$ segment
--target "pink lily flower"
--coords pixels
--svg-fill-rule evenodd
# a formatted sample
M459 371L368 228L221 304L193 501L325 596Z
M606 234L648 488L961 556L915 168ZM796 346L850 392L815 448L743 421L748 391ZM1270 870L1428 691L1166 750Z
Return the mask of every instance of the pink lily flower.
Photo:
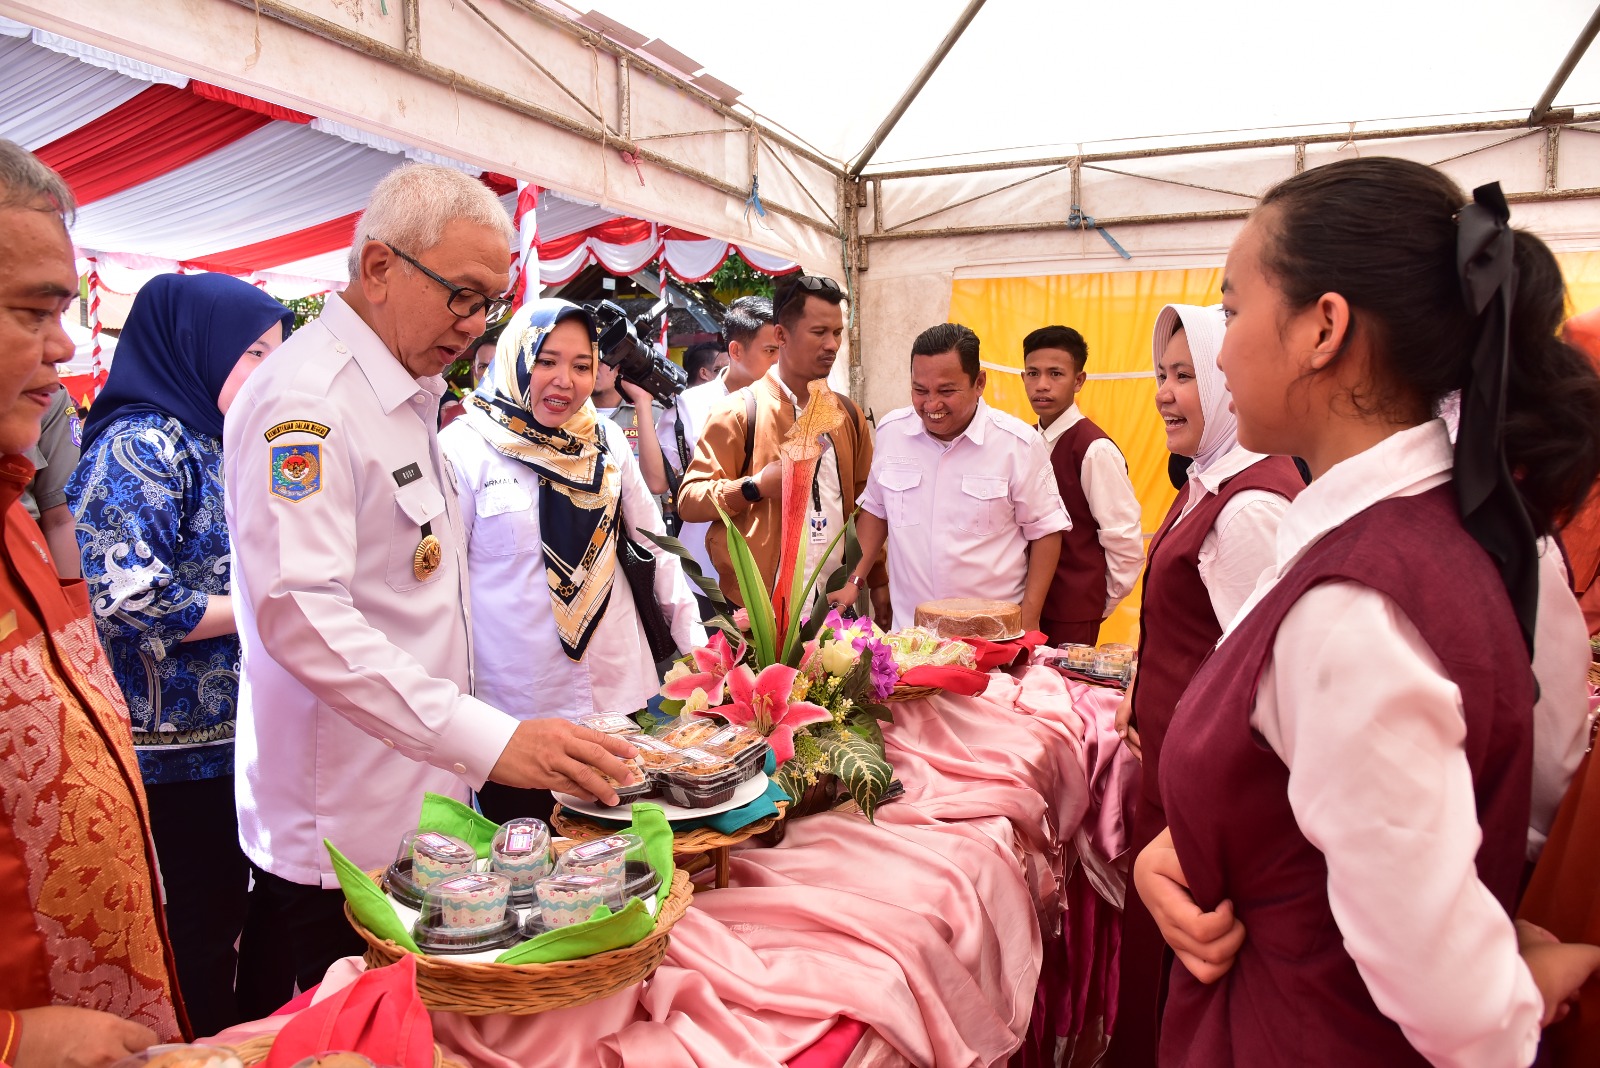
M710 638L706 646L698 647L691 651L694 669L679 673L676 668L669 673L661 692L667 699L686 700L697 689L705 691L709 705L715 707L722 701L726 676L745 655L746 646L742 641L735 651L721 631L717 631Z
M798 670L776 663L764 668L758 676L742 665L732 670L726 680L731 701L728 705L715 709L715 713L733 723L748 726L767 737L778 763L783 763L794 755L793 736L797 728L832 718L827 710L811 702L792 700Z

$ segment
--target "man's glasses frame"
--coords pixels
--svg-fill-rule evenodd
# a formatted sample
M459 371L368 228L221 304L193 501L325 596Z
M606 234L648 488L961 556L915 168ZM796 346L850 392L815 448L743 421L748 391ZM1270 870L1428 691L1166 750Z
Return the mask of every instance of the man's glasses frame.
M447 290L447 309L459 319L469 319L480 311L485 311L485 327L491 326L502 320L511 311L512 303L509 299L492 297L472 288L454 284L428 268L411 255L386 242L381 242L392 252Z
M781 297L775 302L773 310L774 322L778 321L783 311L794 299L797 294L831 292L843 296L843 292L837 281L825 276L812 276L799 272L787 285Z

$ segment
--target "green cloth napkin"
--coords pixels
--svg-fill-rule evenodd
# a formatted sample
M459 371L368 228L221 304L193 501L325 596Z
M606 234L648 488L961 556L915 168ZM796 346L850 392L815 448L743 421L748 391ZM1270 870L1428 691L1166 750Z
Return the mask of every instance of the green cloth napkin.
M593 919L545 933L505 950L495 961L510 964L545 963L576 959L635 944L653 932L656 922L639 899L631 899L619 913L604 910ZM413 952L420 952L382 889L329 842L325 841L337 876L354 915L370 931ZM469 807L451 799L430 793L424 797L418 828L456 836L472 846L481 858L488 855L498 826ZM633 806L633 823L627 828L643 839L647 857L661 882L656 895L657 911L668 896L675 867L672 848L673 829L659 806L641 801Z

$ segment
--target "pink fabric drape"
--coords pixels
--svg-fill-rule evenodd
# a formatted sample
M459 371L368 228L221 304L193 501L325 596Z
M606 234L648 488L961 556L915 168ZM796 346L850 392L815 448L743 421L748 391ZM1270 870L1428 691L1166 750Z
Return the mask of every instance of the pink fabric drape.
M996 675L985 694L972 698L942 696L894 705L896 722L885 731L889 754L907 793L870 823L856 814L828 813L796 821L778 848L741 848L734 853L728 889L703 891L674 931L666 960L648 983L589 1005L534 1016L477 1018L434 1013L435 1037L453 1056L479 1068L526 1066L637 1066L641 1068L723 1068L728 1065L778 1067L806 1055L809 1068L843 1063L844 1051L816 1045L844 1018L865 1024L875 1063L893 1059L917 1065L983 1066L1004 1063L1025 1041L1039 985L1045 940L1058 938L1063 883L1082 844L1074 841L1091 810L1091 746L1115 707L1113 692L1067 684L1052 669L1028 667L1016 677ZM323 987L350 981L360 962L346 960L331 971ZM229 1032L235 1038L283 1025L275 1018ZM1067 988L1066 975L1045 976L1047 991Z

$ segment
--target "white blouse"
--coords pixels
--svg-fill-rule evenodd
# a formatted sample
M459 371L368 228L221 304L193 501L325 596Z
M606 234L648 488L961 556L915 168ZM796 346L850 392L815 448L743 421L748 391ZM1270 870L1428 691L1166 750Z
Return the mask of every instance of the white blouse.
M1321 584L1303 595L1284 617L1263 675L1250 721L1289 768L1289 802L1302 832L1327 857L1329 903L1346 945L1379 1010L1395 1021L1415 1048L1439 1068L1505 1068L1532 1064L1540 1037L1541 997L1519 953L1513 921L1476 875L1475 858L1481 839L1465 742L1461 695L1411 623L1385 595L1356 583ZM1444 424L1437 420L1399 433L1330 469L1291 503L1278 530L1276 562L1238 616L1235 626L1318 539L1378 501L1425 492L1449 480L1452 451Z
M1223 506L1200 548L1196 565L1219 624L1226 629L1255 590L1256 584L1274 560L1278 526L1291 502L1279 494L1263 489L1247 489L1233 495ZM1181 524L1206 496L1218 493L1223 483L1267 457L1236 447L1199 474L1190 466L1188 495L1174 528Z
M496 451L466 420L456 420L440 434L440 443L456 478L467 539L475 658L475 696L522 719L555 715L574 720L598 712L630 713L642 708L660 687L627 579L618 564L606 610L580 662L569 661L560 644L552 612L539 524L538 476L533 469ZM599 420L612 456L621 461L621 498L626 527L636 544L657 552L656 597L682 651L707 641L696 604L677 560L638 533L641 528L662 532L662 519L621 428L607 419Z

